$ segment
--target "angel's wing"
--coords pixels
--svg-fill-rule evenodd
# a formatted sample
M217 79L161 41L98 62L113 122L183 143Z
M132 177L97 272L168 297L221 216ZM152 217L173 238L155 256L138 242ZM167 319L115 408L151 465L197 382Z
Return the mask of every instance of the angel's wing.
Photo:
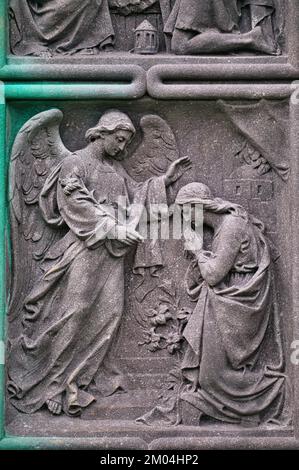
M146 115L141 120L140 125L143 135L143 140L132 157L132 166L130 172L136 181L141 182L153 176L158 176L165 173L170 163L179 158L179 152L174 134L168 124L160 117L156 115Z
M40 273L40 264L48 249L60 235L58 231L47 225L41 216L38 203L41 190L52 168L70 153L63 144L59 132L59 127L63 117L62 112L56 108L34 116L23 126L17 135L12 150L10 168L10 188L9 192L12 252L12 272L10 290L9 318L12 322L18 315L23 306L24 300L31 288Z

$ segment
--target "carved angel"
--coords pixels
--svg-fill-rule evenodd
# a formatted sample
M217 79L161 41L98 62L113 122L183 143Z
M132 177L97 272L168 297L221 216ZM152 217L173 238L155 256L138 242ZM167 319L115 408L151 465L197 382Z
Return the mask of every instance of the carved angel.
M131 178L121 163L127 156L125 151L135 134L135 127L127 115L116 110L106 112L95 127L86 131L87 147L75 153L68 152L61 139L58 129L64 115L56 109L39 114L28 121L18 133L12 151L10 181L10 193L13 259L13 270L9 317L11 324L8 366L8 389L11 402L19 411L33 413L46 405L53 414L65 413L75 416L95 400L90 385L106 396L125 386L122 374L111 361L112 351L122 316L124 303L124 257L132 245L143 254L142 239L138 231L142 206L150 212L152 203L166 203L167 189L190 168L190 160L186 157L176 160L177 154L171 147L166 123L158 117L148 117L141 120L145 138L140 148L146 153L147 146L158 144L161 159L173 161L166 172L165 162L159 166L154 157L152 169L155 176L139 184ZM159 252L146 253L143 266L153 266L159 258ZM125 203L128 211L117 210ZM147 169L151 173L150 159L146 163Z

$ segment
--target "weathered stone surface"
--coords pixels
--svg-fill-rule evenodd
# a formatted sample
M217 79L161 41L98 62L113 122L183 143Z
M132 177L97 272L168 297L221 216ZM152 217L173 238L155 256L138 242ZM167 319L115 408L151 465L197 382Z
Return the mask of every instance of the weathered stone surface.
M6 430L16 436L62 437L66 446L156 449L200 448L274 448L296 448L298 378L294 345L299 330L296 321L297 270L292 268L297 251L296 193L298 140L297 116L298 96L291 96L298 60L290 18L294 3L277 0L256 1L131 0L19 2L10 0L10 67L17 63L17 79L28 64L39 67L38 76L76 81L89 80L136 86L121 100L108 100L105 94L90 100L9 101L10 194L9 201L12 252L7 333Z
M114 47L118 50L130 50L134 48L134 31L147 18L160 37L160 52L167 49L176 54L212 54L227 53L245 50L265 54L276 55L281 54L284 41L286 11L285 2L278 0L243 0L217 1L173 0L122 2L104 0L93 2L89 0L76 2L68 0L58 1L50 0L43 2L28 0L21 2L10 0L10 40L12 54L50 57L54 54L96 54ZM151 48L151 38L149 33L144 32Z

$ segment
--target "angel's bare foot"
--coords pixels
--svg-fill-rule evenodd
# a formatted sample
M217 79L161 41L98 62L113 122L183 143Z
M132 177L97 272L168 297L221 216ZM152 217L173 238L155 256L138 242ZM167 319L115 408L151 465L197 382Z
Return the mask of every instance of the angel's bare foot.
M257 51L260 52L271 55L276 55L280 54L280 50L277 46L273 39L269 37L266 40L264 35L260 26L256 26L251 32L252 44L252 48Z
M55 397L55 398L47 400L46 404L50 412L54 415L60 415L62 412L62 399L61 395L59 395Z

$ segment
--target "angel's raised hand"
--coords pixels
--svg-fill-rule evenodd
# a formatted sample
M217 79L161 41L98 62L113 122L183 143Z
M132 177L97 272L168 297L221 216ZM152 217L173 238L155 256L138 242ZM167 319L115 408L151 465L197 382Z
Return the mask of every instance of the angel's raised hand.
M179 179L188 171L192 168L192 163L190 157L186 156L177 160L171 164L166 173L165 177L165 182L166 186L168 186L174 183Z

